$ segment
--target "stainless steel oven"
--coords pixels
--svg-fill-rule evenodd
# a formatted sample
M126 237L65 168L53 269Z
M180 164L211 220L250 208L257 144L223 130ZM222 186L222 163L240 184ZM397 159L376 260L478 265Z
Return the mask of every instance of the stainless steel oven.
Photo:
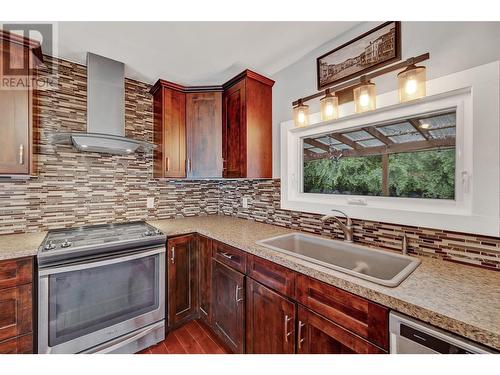
M89 259L76 258L61 264L43 266L39 269L38 302L38 353L107 353L133 353L164 339L165 297L165 245L151 247L131 249L125 252L105 254Z

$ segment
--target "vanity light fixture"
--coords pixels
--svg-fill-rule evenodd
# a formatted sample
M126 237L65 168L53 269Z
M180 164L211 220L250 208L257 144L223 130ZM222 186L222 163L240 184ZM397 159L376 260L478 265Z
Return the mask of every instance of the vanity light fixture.
M295 125L297 127L303 127L308 125L309 123L309 106L304 104L303 104L302 100L299 100L297 105L293 108Z
M399 101L401 103L425 97L426 93L426 68L423 66L417 66L411 63L406 69L399 73L397 77L398 81Z
M338 118L338 97L331 93L329 89L326 89L325 96L320 100L320 104L321 120L326 121L336 119Z
M354 87L353 94L354 92L355 112L357 113L362 113L368 111L374 110L376 107L376 89L375 84L367 80L365 76L362 76L360 80L361 84L355 88Z
M401 103L426 96L426 68L417 64L429 59L430 55L428 52L382 68L359 77L338 84L326 89L304 97L292 102L295 127L303 127L309 125L309 107L303 103L315 99L320 98L320 107L321 121L325 121L338 118L339 116L338 101L338 96L332 93L353 89L355 109L356 114L376 109L376 89L375 84L370 80L391 72L400 71L398 75L398 87L399 99Z

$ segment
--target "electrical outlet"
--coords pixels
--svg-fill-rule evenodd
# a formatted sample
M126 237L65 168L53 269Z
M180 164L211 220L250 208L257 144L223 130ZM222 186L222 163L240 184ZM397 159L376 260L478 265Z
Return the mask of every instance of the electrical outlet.
M155 207L155 198L153 197L147 197L147 208L150 209L154 209Z
M248 208L249 203L250 199L249 197L243 197L242 200L242 207L244 208Z

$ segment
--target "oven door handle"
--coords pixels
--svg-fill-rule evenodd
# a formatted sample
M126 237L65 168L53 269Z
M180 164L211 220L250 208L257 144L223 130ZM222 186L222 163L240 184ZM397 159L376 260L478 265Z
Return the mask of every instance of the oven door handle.
M127 255L118 255L101 260L91 261L87 261L80 263L72 265L43 269L39 269L39 276L44 276L66 272L70 272L75 271L97 267L115 264L159 254L165 253L165 246L156 248Z

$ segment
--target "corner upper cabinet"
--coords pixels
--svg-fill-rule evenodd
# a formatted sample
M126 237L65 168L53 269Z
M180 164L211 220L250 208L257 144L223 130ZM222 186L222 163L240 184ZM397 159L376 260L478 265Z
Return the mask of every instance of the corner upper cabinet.
M190 92L186 93L186 123L187 145L187 176L191 178L207 178L222 177L222 99L222 91L216 92Z
M154 96L154 141L157 147L154 153L154 178L222 178L222 88L186 87L160 79L150 91Z
M13 177L34 174L33 149L33 139L34 97L32 89L14 87L11 91L3 82L0 91L0 127L1 131L0 144L0 176L8 176ZM41 49L39 44L13 34L0 30L0 78L7 83L17 82L20 80L25 81L25 77L31 78L34 73L33 68L42 63Z
M272 87L275 82L250 70L246 70L223 85L224 90L223 99L223 126L222 130L224 163L223 168L223 177L230 178L272 178Z
M159 80L151 90L154 97L154 142L157 147L154 151L154 163L153 174L155 178L182 178L186 177L186 96L182 89L183 87L167 81Z

